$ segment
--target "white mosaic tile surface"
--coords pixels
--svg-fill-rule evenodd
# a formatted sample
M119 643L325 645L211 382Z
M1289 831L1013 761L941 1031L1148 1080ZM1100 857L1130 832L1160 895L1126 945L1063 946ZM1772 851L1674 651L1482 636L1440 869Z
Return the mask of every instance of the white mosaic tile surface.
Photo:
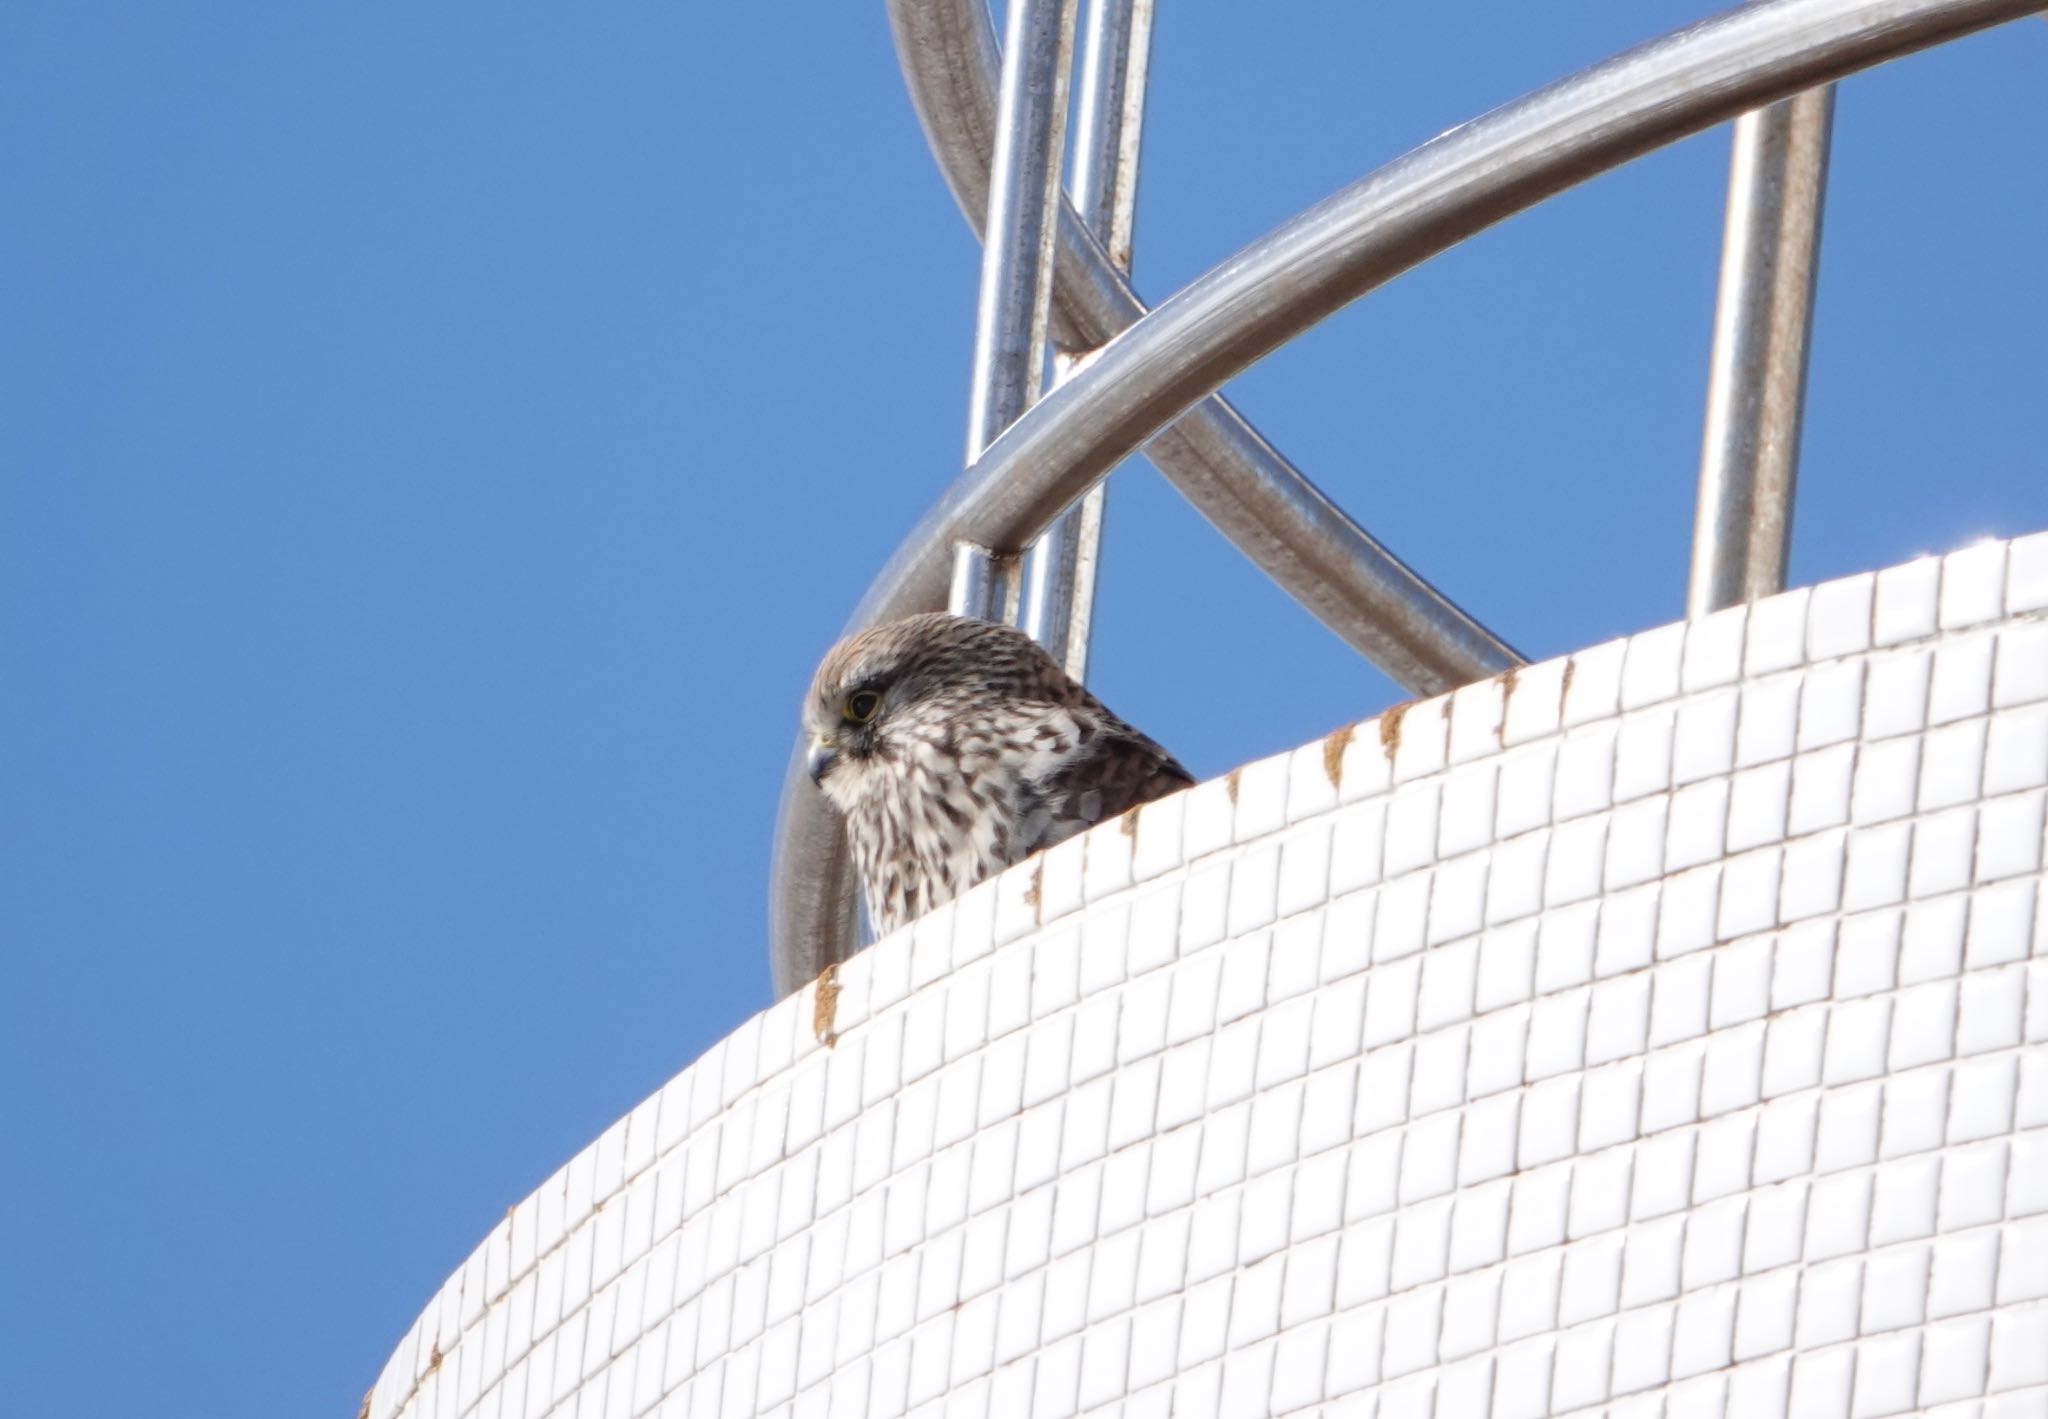
M742 1026L513 1209L405 1336L366 1404L368 1419L577 1419L1098 1415L1657 1416L2048 1416L2048 895L2042 885L2048 766L2048 533L1815 587L1611 644L1415 705L1146 808L1004 875Z

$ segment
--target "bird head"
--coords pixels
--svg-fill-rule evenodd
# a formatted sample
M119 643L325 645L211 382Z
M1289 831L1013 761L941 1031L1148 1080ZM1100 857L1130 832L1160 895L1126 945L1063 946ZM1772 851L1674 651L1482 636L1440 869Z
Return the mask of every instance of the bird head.
M877 774L895 775L921 745L942 745L980 709L1017 700L1060 698L1070 681L1029 637L1006 625L933 612L883 624L844 639L824 658L806 698L803 717L810 777L843 810L859 799Z

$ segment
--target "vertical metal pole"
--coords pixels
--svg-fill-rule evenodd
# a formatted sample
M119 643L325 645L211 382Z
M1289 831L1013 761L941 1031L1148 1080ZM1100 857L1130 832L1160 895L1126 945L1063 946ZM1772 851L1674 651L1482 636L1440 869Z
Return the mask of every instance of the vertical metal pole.
M1736 120L1713 349L1711 358L1687 610L1694 617L1783 590L1796 477L1834 97L1832 86L1822 86Z
M978 308L966 452L969 464L1040 395L1043 384L1058 209L1076 0L1009 0ZM1016 619L1020 559L973 546L957 548L950 604L954 612L1007 621Z
M1130 274L1138 168L1154 0L1090 0L1081 53L1081 85L1076 105L1074 169L1071 182L1074 203L1084 223L1101 240L1121 274ZM1107 481L1099 481L1047 528L1030 549L1023 625L1077 681L1085 678ZM1076 365L1079 356L1062 351L1054 357L1055 383L1062 381Z

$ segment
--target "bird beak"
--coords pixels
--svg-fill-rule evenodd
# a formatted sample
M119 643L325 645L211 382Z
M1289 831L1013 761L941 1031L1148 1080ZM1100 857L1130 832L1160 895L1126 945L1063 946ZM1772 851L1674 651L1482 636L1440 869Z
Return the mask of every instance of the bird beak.
M807 765L809 774L814 783L820 784L835 762L838 754L838 746L823 738L814 738L809 747Z

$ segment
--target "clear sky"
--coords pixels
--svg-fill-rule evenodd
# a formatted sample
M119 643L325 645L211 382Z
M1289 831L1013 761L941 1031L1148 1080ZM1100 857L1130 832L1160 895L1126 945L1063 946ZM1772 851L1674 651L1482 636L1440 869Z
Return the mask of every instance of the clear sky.
M876 0L826 5L15 0L0 7L0 1062L5 1071L0 1393L18 1415L348 1415L421 1305L499 1216L586 1141L769 998L763 932L770 826L801 687L876 568L959 463L978 253L924 151ZM1231 386L1245 411L1364 523L1533 657L1673 619L1681 612L1728 139L1718 131L1670 149L1483 236L1351 308ZM2048 523L2048 25L2032 20L1850 81L1840 95L1793 577L1806 582ZM1680 3L1162 5L1138 227L1138 286L1155 300L1318 197L1438 131L1707 9ZM1109 701L1207 776L1377 711L1397 692L1240 560L1142 464L1113 481L1094 681Z

